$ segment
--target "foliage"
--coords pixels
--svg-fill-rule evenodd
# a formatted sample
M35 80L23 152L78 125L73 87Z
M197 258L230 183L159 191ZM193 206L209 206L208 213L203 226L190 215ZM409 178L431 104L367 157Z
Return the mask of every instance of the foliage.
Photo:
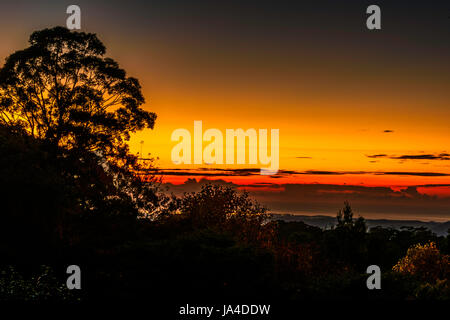
M336 227L338 230L343 229L347 229L354 232L359 233L365 233L367 229L364 218L359 216L355 221L353 218L353 211L349 203L346 200L344 203L344 208L338 211L337 217L337 225Z
M49 249L56 245L89 242L103 243L133 234L137 217L147 216L157 212L166 199L160 194L159 179L149 173L143 178L141 173L153 169L153 161L140 161L136 156L129 153L127 142L131 133L146 128L153 128L156 114L141 109L144 101L138 80L127 76L114 60L105 57L105 47L95 34L70 31L61 26L34 32L30 37L30 46L9 56L0 71L0 182L5 191L1 196L3 208L2 244L6 247L13 242L19 247L28 245Z
M446 301L450 300L450 280L448 279L441 280L437 279L435 283L431 283L427 282L421 284L416 288L415 293L415 298L422 300L446 300Z
M66 219L68 215L74 214L78 211L76 198L73 187L59 172L60 165L50 153L41 147L40 143L19 129L5 128L0 126L0 183L2 190L0 197L1 202L0 229L0 248L4 258L13 257L15 251L20 252L24 255L30 255L30 260L49 248L54 248L64 236Z
M75 294L68 289L65 284L57 280L52 269L48 266L42 265L40 269L39 273L28 278L26 278L12 266L9 266L0 270L0 301L5 300L14 300L39 302L46 301L74 301L78 300Z
M270 240L266 238L271 235L271 225L268 223L271 216L267 213L267 209L261 206L256 202L250 199L247 192L239 193L234 189L230 187L225 187L218 185L208 184L203 186L200 192L187 194L181 199L179 210L181 214L191 221L192 225L196 228L212 228L224 232L228 232L241 240L247 242L256 242L263 239Z
M404 273L416 276L424 281L431 282L435 282L440 279L448 279L450 275L450 255L442 255L434 242L430 242L424 245L417 244L408 249L406 256L400 259L397 264L393 268L393 270L400 273Z
M367 267L367 258L366 231L367 229L364 218L360 217L355 220L353 217L353 211L348 202L344 202L344 209L338 211L336 218L337 218L337 224L335 228L325 231L323 239L324 245L324 255L328 257L335 262L337 268L345 267L354 268L361 272Z
M0 71L0 122L9 127L16 126L24 128L30 135L56 146L80 150L95 151L109 157L114 156L123 157L127 150L127 146L124 142L129 139L131 133L144 128L153 128L156 115L143 110L140 106L145 102L138 80L127 76L114 60L104 57L105 47L95 35L82 32L72 32L62 26L34 32L29 39L30 46L9 56Z

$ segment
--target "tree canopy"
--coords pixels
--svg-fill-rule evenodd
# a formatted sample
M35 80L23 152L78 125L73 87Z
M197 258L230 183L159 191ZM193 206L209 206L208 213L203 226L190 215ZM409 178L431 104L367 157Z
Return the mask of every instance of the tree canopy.
M11 54L0 69L0 149L1 155L0 182L8 188L2 197L4 228L2 228L5 238L18 239L26 245L26 240L33 237L48 243L61 240L72 242L91 237L103 238L98 234L118 233L116 225L123 226L134 223L137 216L152 213L158 206L158 185L155 177L147 174L145 182L137 173L140 169L152 167L152 161L140 162L135 155L130 154L127 142L131 133L147 128L153 128L156 115L143 109L144 99L138 79L127 76L125 71L112 59L105 57L106 48L95 34L71 31L60 27L33 32L29 39L29 47ZM97 226L88 231L83 226L88 218L91 226ZM31 237L23 237L16 230L22 230Z
M99 152L105 156L114 156L125 153L128 149L126 142L130 137L130 133L146 128L153 128L156 117L154 113L146 111L141 107L145 101L137 78L127 77L126 73L113 59L104 57L106 51L105 47L95 34L70 31L62 26L34 32L29 39L30 46L9 56L0 71L0 122L7 126L21 127L34 137L45 141L52 145Z

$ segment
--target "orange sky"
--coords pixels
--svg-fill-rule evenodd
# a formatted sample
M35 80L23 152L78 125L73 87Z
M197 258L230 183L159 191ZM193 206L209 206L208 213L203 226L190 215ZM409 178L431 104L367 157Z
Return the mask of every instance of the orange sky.
M393 159L407 155L435 155L450 153L450 63L449 30L444 8L412 2L407 14L401 5L384 5L383 31L370 32L365 29L364 8L359 5L341 5L329 0L324 8L311 3L300 8L240 5L239 11L224 4L198 4L190 6L182 2L171 5L164 2L144 3L132 1L127 9L115 1L97 2L79 1L83 16L83 31L95 32L106 45L107 54L141 82L146 102L144 108L158 114L155 130L145 130L134 135L130 142L132 152L139 152L143 140L143 153L159 157L158 164L163 169L181 168L171 163L170 154L175 143L169 139L173 130L183 127L193 132L193 120L203 120L203 128L232 129L280 129L280 170L296 171L303 174L285 174L277 178L254 175L243 177L216 177L239 184L265 183L296 184L320 183L325 184L399 187L435 184L450 184L450 161L443 159ZM28 36L33 30L65 23L64 4L49 1L42 6L26 0L0 6L2 22L9 28L0 28L0 59L24 47ZM439 188L421 188L421 193L450 195L449 188L444 186ZM166 176L165 182L183 183L189 176ZM210 166L216 168L245 168L261 166ZM191 169L208 165L192 165L180 167ZM335 174L317 174L317 171L329 171ZM367 156L379 154L385 157L371 158ZM304 174L314 170L316 174Z

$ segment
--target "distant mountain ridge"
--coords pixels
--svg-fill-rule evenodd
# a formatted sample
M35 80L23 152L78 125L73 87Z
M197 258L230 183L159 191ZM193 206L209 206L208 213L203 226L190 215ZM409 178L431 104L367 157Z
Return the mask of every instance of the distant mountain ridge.
M367 227L372 228L378 226L387 228L390 227L395 229L399 229L402 227L425 227L440 236L446 236L447 232L450 228L450 221L442 222L434 222L432 221L428 222L416 220L400 220L378 219L366 219ZM288 222L293 221L301 221L309 225L324 228L329 228L337 224L336 217L320 215L310 216L304 215L282 214L273 214L273 219L278 220L283 220Z

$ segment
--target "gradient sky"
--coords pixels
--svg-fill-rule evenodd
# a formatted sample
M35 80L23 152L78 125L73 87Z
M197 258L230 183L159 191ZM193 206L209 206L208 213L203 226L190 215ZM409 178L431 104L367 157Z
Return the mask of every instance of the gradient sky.
M78 4L82 12L82 31L97 33L107 48L107 54L141 82L146 100L145 109L158 113L155 129L137 133L130 142L132 152L138 152L142 144L144 153L159 157L158 165L166 171L165 182L178 192L197 189L204 181L202 177L247 188L260 200L279 212L290 212L334 214L344 200L351 200L358 212L366 216L432 219L450 219L450 1L296 1L225 1L15 1L0 4L0 59L26 46L28 37L35 30L65 24L67 5ZM214 166L207 171L198 169L208 166L174 166L169 154L175 143L170 140L171 133L179 127L193 131L193 120L202 120L204 128L255 128L280 129L280 173L273 177L263 177L251 170L241 170L260 166ZM382 9L382 31L366 30L366 7L377 3Z

